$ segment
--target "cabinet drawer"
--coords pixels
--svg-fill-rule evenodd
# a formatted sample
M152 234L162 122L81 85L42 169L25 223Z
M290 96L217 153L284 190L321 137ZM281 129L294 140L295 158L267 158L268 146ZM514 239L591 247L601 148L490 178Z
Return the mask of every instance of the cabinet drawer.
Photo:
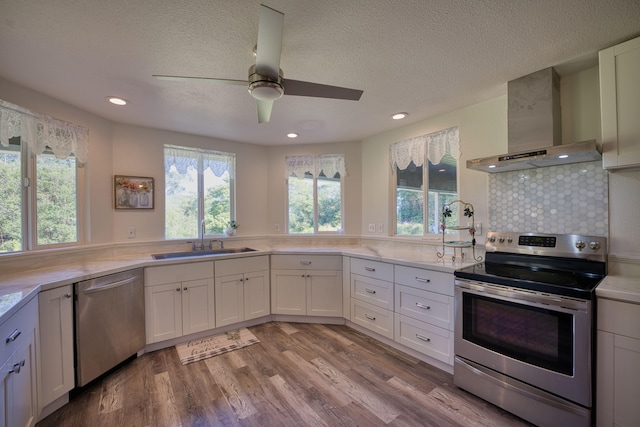
M236 274L261 271L269 270L269 257L265 255L266 256L259 256L215 261L215 277L218 277Z
M145 286L152 286L156 285L208 278L212 278L214 270L213 267L213 261L201 262L153 267L148 267L144 269L144 282Z
M418 268L402 266L396 266L395 271L395 283L397 283L425 290L436 292L450 296L454 296L454 279L453 274Z
M271 269L314 269L337 270L342 270L342 257L338 255L271 255Z
M395 312L449 330L453 330L454 312L453 297L410 287L396 284L395 291Z
M14 314L0 326L0 363L4 362L11 354L33 335L38 319L38 306L37 304L38 298L36 297Z
M399 343L450 365L453 365L453 332L400 314L395 313L395 341Z
M351 296L360 300L389 310L393 310L393 283L381 280L371 278L351 273Z
M602 298L598 300L598 312L597 321L598 325L597 329L633 338L640 339L640 304L636 304L610 300Z
M393 274L394 268L393 264L356 258L351 258L351 272L363 276L384 280L391 282L393 281Z
M370 330L388 338L393 340L393 312L358 300L352 300L352 322L353 322Z

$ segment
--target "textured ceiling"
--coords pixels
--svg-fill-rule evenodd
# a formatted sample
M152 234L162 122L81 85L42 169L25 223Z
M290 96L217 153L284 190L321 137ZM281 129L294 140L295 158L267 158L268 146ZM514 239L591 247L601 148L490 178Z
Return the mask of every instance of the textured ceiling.
M285 14L281 67L287 78L365 90L359 102L290 96L276 100L270 123L258 124L254 100L243 87L199 82L162 81L152 78L152 74L194 75L244 80L254 60L252 51L256 42L259 0L207 0L159 1L141 0L0 0L0 76L113 121L265 145L352 141L505 94L507 81L553 65L562 75L597 64L597 51L640 34L640 3L636 0L460 0L262 0L265 4ZM109 95L122 96L131 102L127 107L114 107L104 100ZM397 123L388 117L396 111L410 112L409 118ZM297 140L289 140L284 135L292 130L301 134Z

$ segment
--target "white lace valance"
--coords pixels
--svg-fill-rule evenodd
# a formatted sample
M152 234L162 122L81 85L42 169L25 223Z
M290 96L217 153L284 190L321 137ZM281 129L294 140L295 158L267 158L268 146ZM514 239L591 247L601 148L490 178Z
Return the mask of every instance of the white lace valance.
M189 166L197 170L200 157L202 160L203 166L202 170L210 169L216 176L220 177L226 172L232 172L231 169L235 163L235 154L222 152L173 146L165 146L165 171L169 172L170 167L174 165L180 174L185 174Z
M292 175L300 178L304 178L306 172L315 177L319 176L323 172L326 177L334 177L336 173L340 173L340 177L344 177L347 173L343 155L322 155L316 156L311 155L307 156L290 156L286 157L286 165L285 178L287 179Z
M58 159L65 159L71 154L75 155L78 162L86 163L88 159L88 129L84 127L32 112L25 108L0 100L0 145L8 147L10 138L19 137L21 142L26 144L35 154L42 154L48 147Z
M412 161L418 167L423 165L426 159L433 164L439 164L445 154L448 153L457 160L460 156L459 139L458 127L453 127L444 130L412 138L391 144L390 149L390 162L392 170L396 170L396 166L401 170L406 169Z

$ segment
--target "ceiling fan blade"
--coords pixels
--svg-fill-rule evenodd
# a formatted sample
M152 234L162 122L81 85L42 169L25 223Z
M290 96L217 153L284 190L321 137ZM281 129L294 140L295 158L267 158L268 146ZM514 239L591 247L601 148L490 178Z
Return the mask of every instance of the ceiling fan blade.
M256 54L256 69L257 73L267 76L277 81L279 74L281 54L284 14L261 4L260 6L259 13L259 21Z
M265 123L269 122L272 109L273 105L273 101L267 100L257 100L258 122L261 123Z
M247 86L249 82L245 80L223 79L206 77L180 76L160 75L154 75L152 76L161 80L176 81L184 81L197 80L210 81L216 83L234 85L240 85Z
M284 87L284 94L289 95L315 97L359 101L364 91L359 90L334 86L295 80L286 79L282 78L282 83Z

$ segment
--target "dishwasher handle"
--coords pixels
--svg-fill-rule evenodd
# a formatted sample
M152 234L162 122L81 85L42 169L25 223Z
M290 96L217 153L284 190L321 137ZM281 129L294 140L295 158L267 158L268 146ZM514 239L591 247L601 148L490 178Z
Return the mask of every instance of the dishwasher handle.
M132 277L114 282L106 282L102 284L93 284L89 287L83 290L83 294L87 294L104 291L110 289L122 286L125 286L132 283L136 281L137 277Z

